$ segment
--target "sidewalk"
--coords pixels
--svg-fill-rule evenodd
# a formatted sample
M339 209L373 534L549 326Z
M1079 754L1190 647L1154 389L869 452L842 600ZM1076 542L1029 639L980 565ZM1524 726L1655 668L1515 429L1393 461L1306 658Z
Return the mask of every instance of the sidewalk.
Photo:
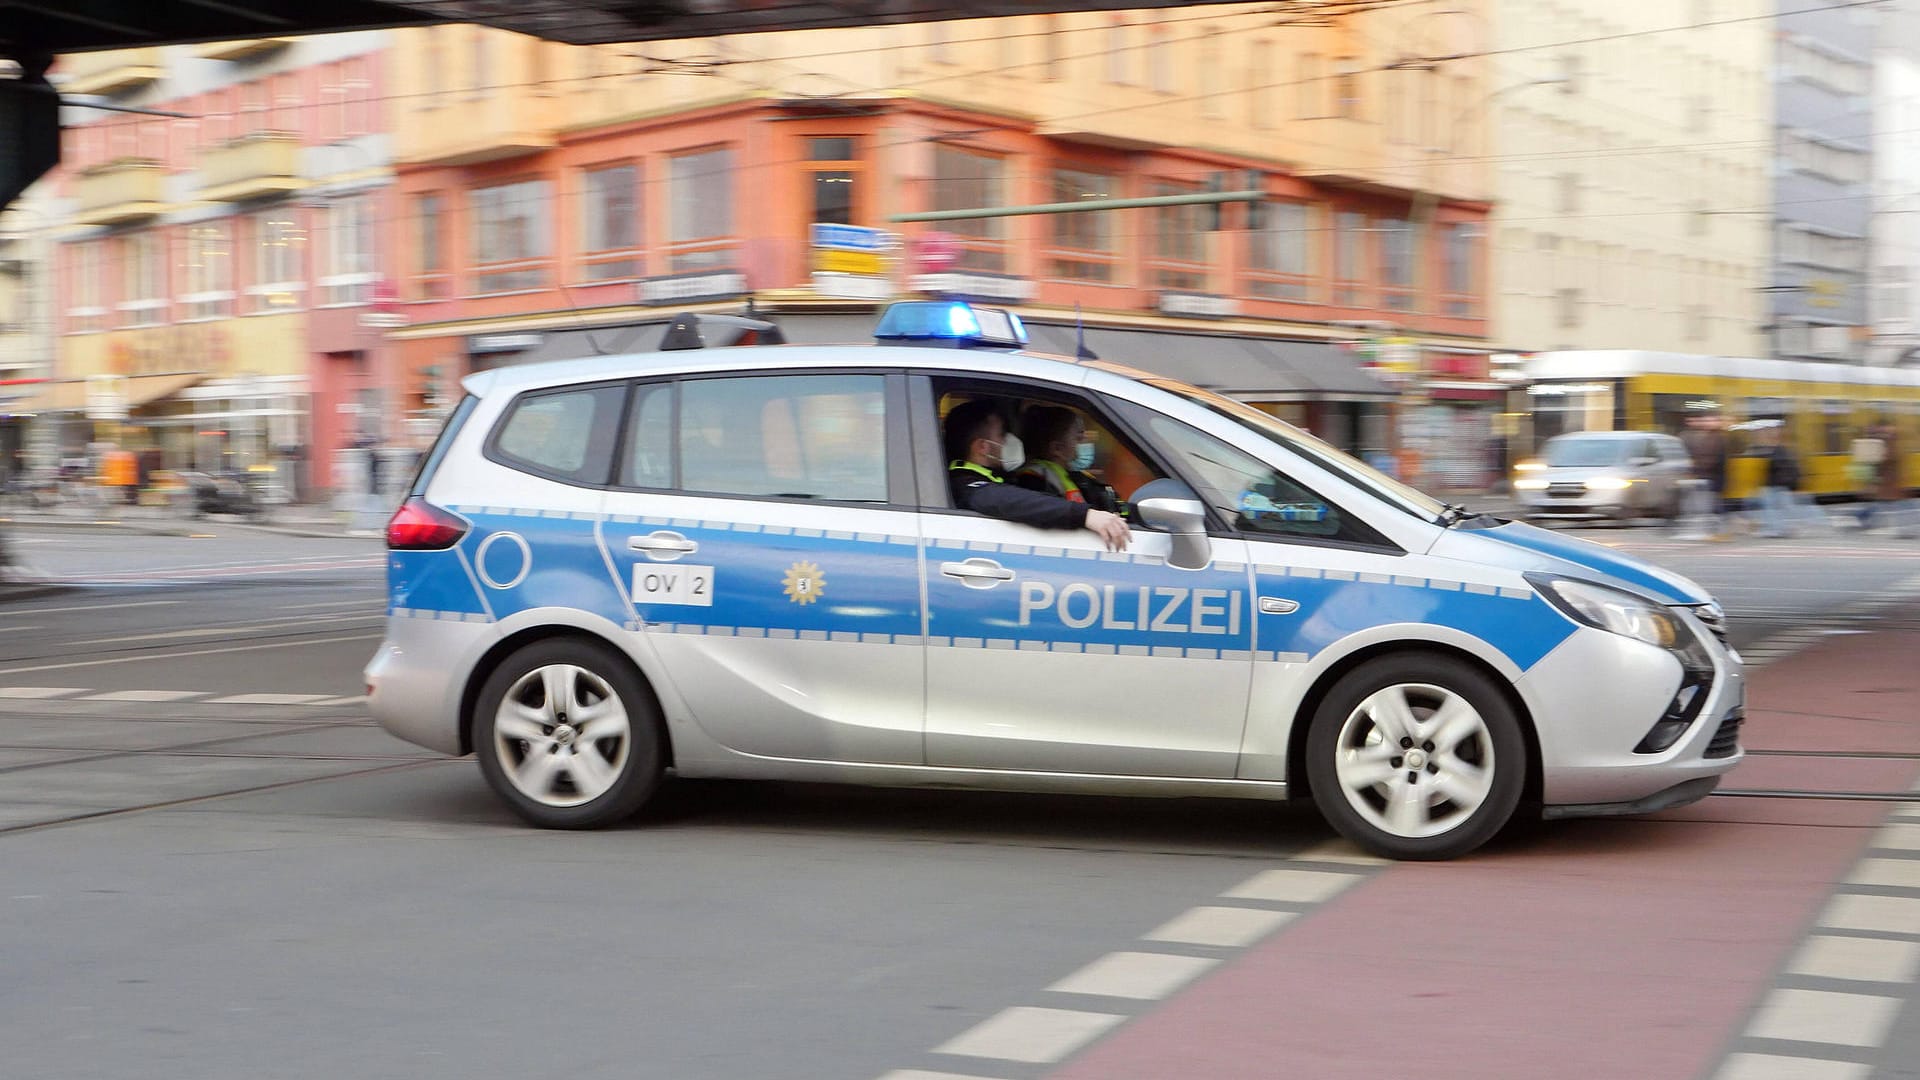
M84 504L32 509L0 506L0 524L10 523L21 526L116 529L148 535L169 536L188 536L214 529L236 528L289 536L328 538L367 537L379 535L379 526L368 527L372 519L364 514L357 524L352 513L320 506L288 505L275 507L262 517L215 515L196 517L183 508L168 506ZM384 525L386 513L381 513L379 525Z

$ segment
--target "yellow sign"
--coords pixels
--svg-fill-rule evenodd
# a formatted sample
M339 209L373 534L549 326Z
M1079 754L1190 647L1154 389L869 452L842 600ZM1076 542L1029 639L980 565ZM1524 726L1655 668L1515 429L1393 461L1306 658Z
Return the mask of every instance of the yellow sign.
M827 249L814 249L814 269L819 271L863 275L882 275L887 273L886 259L881 253Z

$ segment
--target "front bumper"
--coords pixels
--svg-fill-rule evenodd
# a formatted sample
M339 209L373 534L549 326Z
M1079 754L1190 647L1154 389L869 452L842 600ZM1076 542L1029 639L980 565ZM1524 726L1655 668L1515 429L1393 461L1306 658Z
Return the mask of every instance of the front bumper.
M1682 681L1681 662L1667 650L1584 626L1521 677L1523 693L1541 703L1535 718L1541 753L1542 794L1547 816L1643 812L1633 806L1650 806L1667 792L1684 801L1704 796L1712 787L1697 782L1717 779L1738 765L1744 755L1737 745L1738 726L1744 717L1745 681L1739 659L1689 613L1682 616L1704 643L1715 670L1706 698L1689 728L1667 750L1640 754L1634 750L1662 716Z
M1616 490L1586 491L1583 486L1577 493L1555 494L1552 490L1519 492L1518 497L1529 518L1578 518L1585 519L1619 517L1630 512L1634 507L1630 497L1639 494L1631 489Z

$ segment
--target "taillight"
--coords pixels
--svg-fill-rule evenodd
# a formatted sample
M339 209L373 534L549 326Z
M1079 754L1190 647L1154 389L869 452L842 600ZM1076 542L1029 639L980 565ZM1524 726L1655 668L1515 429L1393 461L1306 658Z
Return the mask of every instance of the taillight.
M413 497L404 502L389 521L386 532L387 547L392 550L436 550L450 548L464 535L468 527L465 521L419 497Z

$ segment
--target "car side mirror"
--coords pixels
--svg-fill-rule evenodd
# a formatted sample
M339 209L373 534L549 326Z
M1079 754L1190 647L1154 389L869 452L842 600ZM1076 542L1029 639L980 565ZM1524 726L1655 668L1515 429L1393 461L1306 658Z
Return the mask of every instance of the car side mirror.
M1631 464L1638 466L1647 466L1657 464L1660 459L1650 456L1640 456L1632 459Z
M1133 494L1132 507L1138 521L1148 528L1170 534L1173 542L1167 562L1176 568L1192 570L1204 569L1211 561L1211 543L1206 531L1206 511L1204 503L1185 485L1177 480L1163 479L1149 482Z

